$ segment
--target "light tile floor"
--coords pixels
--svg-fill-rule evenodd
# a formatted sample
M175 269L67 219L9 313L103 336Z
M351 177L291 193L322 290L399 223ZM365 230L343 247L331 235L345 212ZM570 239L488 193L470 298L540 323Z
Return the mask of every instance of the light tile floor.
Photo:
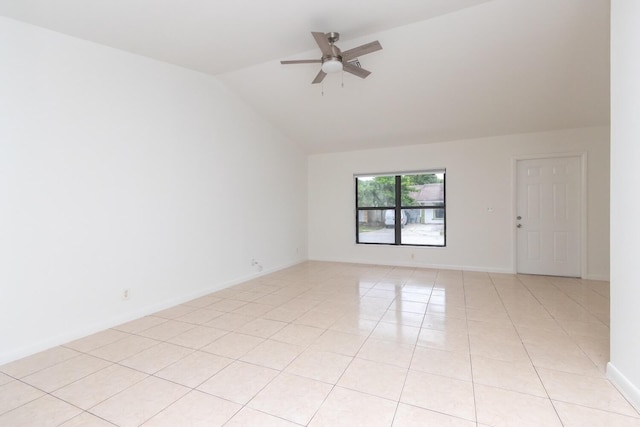
M309 262L220 291L0 367L0 426L301 426L444 426L455 427L640 426L640 415L607 380L604 373L609 354L609 283L563 278L315 262Z

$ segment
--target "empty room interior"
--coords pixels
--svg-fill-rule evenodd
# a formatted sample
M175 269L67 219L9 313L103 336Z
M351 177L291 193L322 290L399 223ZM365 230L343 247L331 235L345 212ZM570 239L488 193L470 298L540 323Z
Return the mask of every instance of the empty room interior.
M640 426L640 287L636 269L640 250L640 203L636 187L640 177L640 3L636 0L425 0L217 2L161 0L0 0L0 426L444 426L455 427Z

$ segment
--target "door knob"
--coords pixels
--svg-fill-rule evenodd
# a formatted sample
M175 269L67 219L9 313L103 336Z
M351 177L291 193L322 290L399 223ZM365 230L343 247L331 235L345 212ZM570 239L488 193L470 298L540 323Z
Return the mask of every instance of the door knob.
M517 224L517 228L521 228L522 226L522 224Z
M521 220L523 218L521 216L517 216L517 220Z

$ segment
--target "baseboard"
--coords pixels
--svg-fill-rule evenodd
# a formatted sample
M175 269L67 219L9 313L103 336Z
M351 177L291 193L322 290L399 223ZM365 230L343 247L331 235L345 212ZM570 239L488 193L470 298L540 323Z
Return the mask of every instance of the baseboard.
M603 281L608 282L610 281L610 277L607 275L608 276L602 275L589 274L585 276L584 275L583 279L595 281Z
M309 261L345 263L369 265L384 265L392 267L405 267L430 269L455 270L481 272L505 274L514 274L511 270L507 268L502 269L498 268L491 268L479 266L454 265L442 264L428 264L420 262L385 262L383 263L366 259L323 258L309 258Z
M90 335L139 318L189 301L232 286L305 262L303 259L273 267L226 281L217 283L206 288L157 303L151 304L126 313L86 325L79 328L56 335L29 345L0 354L0 365L8 363Z
M309 258L309 261L328 262L346 263L370 265L382 265L402 267L427 268L430 269L455 270L482 272L501 274L517 274L512 268L496 268L480 266L441 264L427 264L415 261L411 262L384 262L384 263L373 261L369 259L349 259L341 258L319 257ZM590 274L582 278L586 280L601 281L609 282L610 278L606 275Z
M634 406L636 410L640 411L640 389L630 381L610 362L607 365L607 376L613 384L623 395Z

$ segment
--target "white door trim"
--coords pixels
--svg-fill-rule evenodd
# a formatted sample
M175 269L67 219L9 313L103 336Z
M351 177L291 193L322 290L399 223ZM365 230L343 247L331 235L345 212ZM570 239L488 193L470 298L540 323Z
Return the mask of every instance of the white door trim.
M525 160L570 157L579 157L581 161L581 193L580 197L581 221L580 240L581 252L580 256L581 262L581 278L586 278L588 270L587 267L588 251L587 238L588 222L587 212L588 202L587 197L588 193L587 189L588 185L587 175L588 153L584 151L578 152L570 152L539 154L519 155L512 158L512 178L511 182L512 194L512 208L511 215L512 219L511 226L512 250L512 273L517 274L517 239L516 226L517 204L517 169L518 161Z

